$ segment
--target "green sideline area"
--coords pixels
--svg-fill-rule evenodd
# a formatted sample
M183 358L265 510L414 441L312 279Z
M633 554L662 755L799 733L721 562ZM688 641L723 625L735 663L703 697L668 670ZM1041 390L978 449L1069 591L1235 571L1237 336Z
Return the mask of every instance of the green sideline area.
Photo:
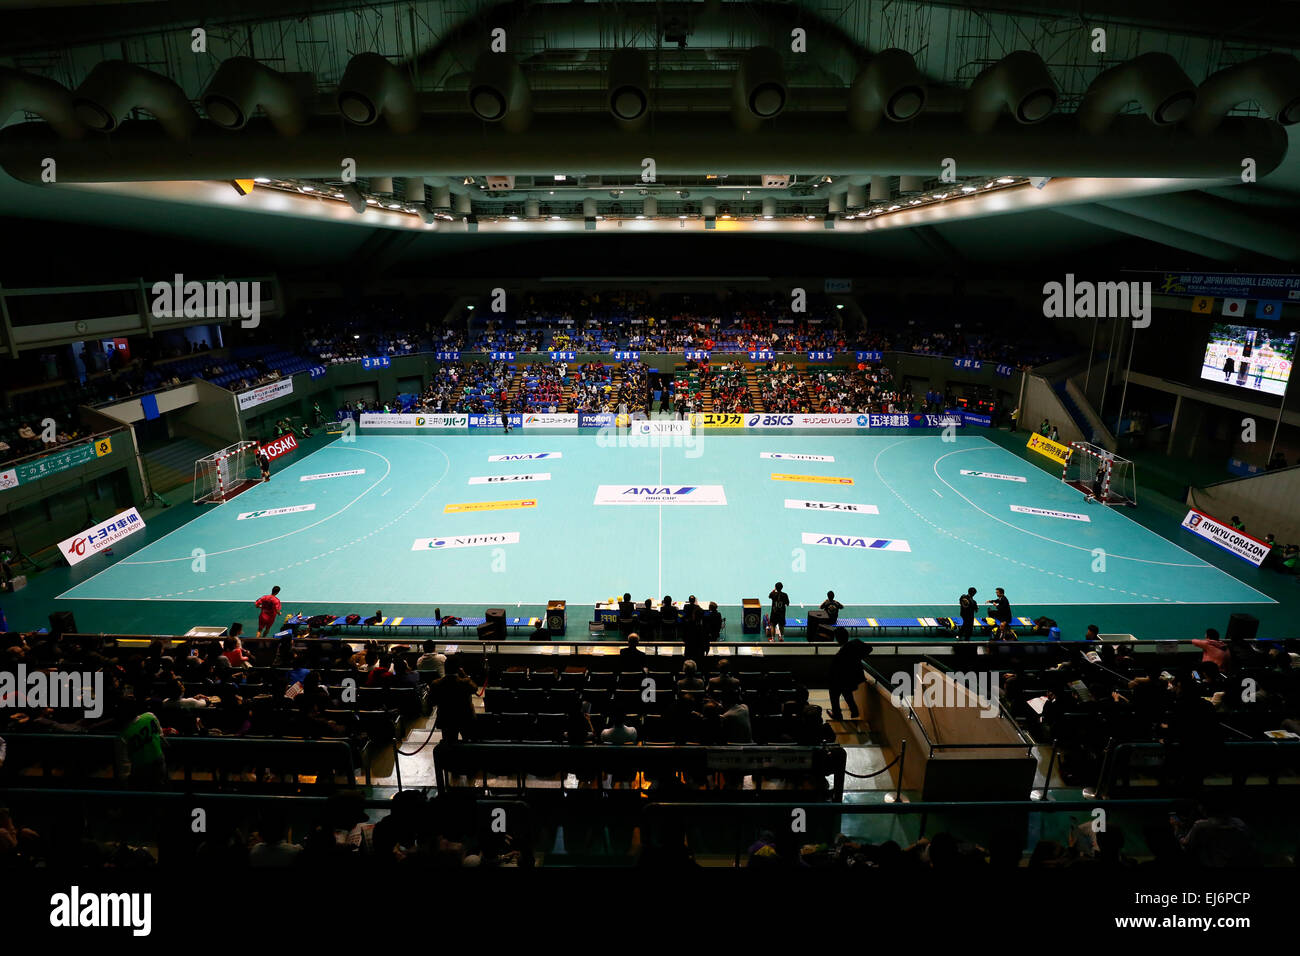
M2 603L11 630L45 627L52 611L72 611L81 632L178 635L196 626L254 625L253 600L279 583L286 612L430 617L438 606L444 615L481 616L486 606L505 607L509 617L541 616L547 599L568 601L568 640L587 640L592 604L628 590L635 597L717 600L727 620L725 638L742 641L740 600L765 596L777 579L794 598L790 617L803 617L832 587L845 605L844 617L930 617L955 614L956 596L973 584L984 602L1005 586L1017 616L1055 618L1066 638L1080 636L1087 625L1144 639L1191 639L1242 611L1259 617L1261 638L1289 638L1300 589L1295 578L1255 568L1179 528L1185 506L1140 484L1138 508L1102 509L1060 482L1058 466L1024 449L1026 434L967 427L950 443L931 430L847 434L706 432L699 447L608 447L593 435L569 433L362 435L352 444L317 435L275 466L275 478L218 507L192 505L188 487L167 494L172 506L145 509L146 530L71 569L51 550L36 556L45 569ZM610 506L594 503L598 486L722 486L727 504ZM438 550L444 537L514 532L519 540L502 546ZM788 505L789 500L870 504L872 513L812 512ZM560 451L550 460L489 461L490 457ZM473 479L542 473L550 478L501 484ZM1086 516L1088 521L1015 511L1019 507ZM196 547L205 553L202 574L192 567ZM1107 552L1104 571L1094 568L1099 546ZM775 480L774 473L826 480Z

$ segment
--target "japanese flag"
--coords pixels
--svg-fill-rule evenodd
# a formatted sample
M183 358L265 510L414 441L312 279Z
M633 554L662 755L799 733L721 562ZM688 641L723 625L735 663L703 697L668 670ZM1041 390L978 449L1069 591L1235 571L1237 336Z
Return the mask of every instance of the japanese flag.
M1222 314L1237 317L1244 316L1246 312L1246 299L1227 298L1223 303Z

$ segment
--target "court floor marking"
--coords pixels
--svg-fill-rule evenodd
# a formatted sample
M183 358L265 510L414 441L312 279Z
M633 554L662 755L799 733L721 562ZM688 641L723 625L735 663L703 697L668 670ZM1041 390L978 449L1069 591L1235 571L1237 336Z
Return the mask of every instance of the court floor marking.
M171 592L151 597L125 598L70 598L73 599L125 601L163 601L201 591L224 587L234 584L247 583L258 578L282 572L291 567L296 567L332 554L358 543L390 527L412 511L439 486L450 470L451 459L440 446L430 444L425 440L417 438L413 440L433 448L444 457L445 465L443 474L405 510L395 515L389 522L373 529L368 533L329 550L275 569L260 571L245 577L178 592ZM211 601L219 603L230 603L230 599L186 598L193 601ZM97 574L81 584L88 583ZM341 603L337 602L312 602L317 603ZM106 568L99 575L110 569Z
M1095 549L1080 546L1056 539L1013 524L987 511L966 496L938 473L938 464L944 459L953 455L984 449L973 447L947 453L935 459L932 468L937 478L971 506L988 517L1014 530L1037 537L1050 543L1076 550L1092 553ZM1112 552L1107 548L1106 553L1108 558L1113 557L1117 559L1164 566L1168 567L1197 568L1204 566L1204 562L1188 564L1158 561L1151 559L1143 559Z
M990 549L962 537L937 524L915 508L880 474L878 464L879 457L889 450L905 442L926 440L919 437L901 439L881 449L873 460L873 469L877 477L906 508L937 531L962 543L1013 564L1042 573L1096 588L1100 588L1164 603L1184 603L1108 585L1101 585L1053 570L1038 567L1005 554ZM1062 602L1043 602L1063 606ZM989 446L998 447L989 441Z
M1175 542L1151 530L1122 511L1111 509L1113 513L1117 513L1119 517L1129 521L1148 534L1154 534L1161 539L1194 559L1196 563L1188 564L1156 561L1149 559L1144 559L1113 553L1108 550L1106 552L1107 557L1115 557L1122 560L1181 568L1209 568L1229 578L1237 584L1250 590L1266 600L1262 602L1249 602L1253 603L1279 603L1262 592L1237 578L1229 572L1205 560L1181 547ZM1055 543L1091 552L1092 549L1085 548L1037 535L1039 537ZM938 478L937 468L938 462L949 455L956 454L960 451L969 451L978 449L962 449L936 459L933 468L934 472ZM989 513L961 495L970 504L996 520L1003 521ZM961 496L960 492L944 479L940 477L943 482ZM1194 602L1198 603L1239 603L1237 602ZM1016 528L1031 534L1037 534L1027 529ZM1002 521L1010 527L1017 528L1012 524ZM1008 454L1013 454L1005 449L1000 449Z
M310 524L274 537L219 551L206 552L206 556L215 556L232 553L260 546L302 533L336 517L349 509L386 480L392 469L391 461L383 455L377 452L359 448L353 450L376 456L385 462L386 470L384 474L357 496L337 511L325 516ZM173 563L193 560L191 556L181 556L176 558L141 561L124 560L121 564L129 566L138 566ZM317 453L326 449L322 448Z

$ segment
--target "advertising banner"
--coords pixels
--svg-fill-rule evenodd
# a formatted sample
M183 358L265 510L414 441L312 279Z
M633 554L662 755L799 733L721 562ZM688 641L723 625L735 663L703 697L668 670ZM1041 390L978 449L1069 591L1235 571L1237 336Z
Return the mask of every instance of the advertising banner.
M422 414L400 413L375 413L363 412L360 417L360 425L364 428L466 428L470 417L466 414ZM499 425L499 415L497 419Z
M746 426L746 416L742 413L703 412L705 413L691 413L690 418L690 428L741 428Z
M1195 509L1191 509L1183 520L1182 527L1258 567L1262 564L1270 549L1268 544L1242 531L1238 531Z
M555 414L523 414L521 427L528 429L554 429L577 428L579 424L579 415L570 413L557 413Z
M59 551L71 567L92 556L108 549L116 542L144 528L145 523L134 507L94 526L88 530L60 542Z
M599 485L593 504L599 505L727 505L724 488L720 485L698 486L657 486Z
M269 460L273 460L297 450L298 444L296 437L290 433L260 446L260 451L264 452Z
M279 380L239 394L237 396L238 407L241 412L293 393L293 381L291 377Z
M1053 441L1035 432L1028 441L1026 447L1040 454L1050 458L1063 465L1067 463L1072 453L1072 449L1067 446Z

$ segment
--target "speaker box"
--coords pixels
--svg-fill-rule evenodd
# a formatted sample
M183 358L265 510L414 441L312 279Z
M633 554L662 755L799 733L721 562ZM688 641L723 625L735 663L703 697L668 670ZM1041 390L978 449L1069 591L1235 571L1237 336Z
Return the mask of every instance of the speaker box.
M485 612L487 626L490 625L493 629L490 635L492 638L502 640L506 639L506 613L504 609L500 608L488 608Z
M815 609L808 612L807 640L811 642L818 641L828 641L834 638L830 627L828 614L820 609Z
M1250 641L1256 639L1259 623L1258 619L1252 615L1241 613L1233 613L1229 619L1225 640L1239 640Z
M65 633L79 633L73 613L69 611L56 611L49 615L50 632L56 638Z
M491 621L489 621L477 626L477 638L483 640L491 640L497 638L495 627Z

